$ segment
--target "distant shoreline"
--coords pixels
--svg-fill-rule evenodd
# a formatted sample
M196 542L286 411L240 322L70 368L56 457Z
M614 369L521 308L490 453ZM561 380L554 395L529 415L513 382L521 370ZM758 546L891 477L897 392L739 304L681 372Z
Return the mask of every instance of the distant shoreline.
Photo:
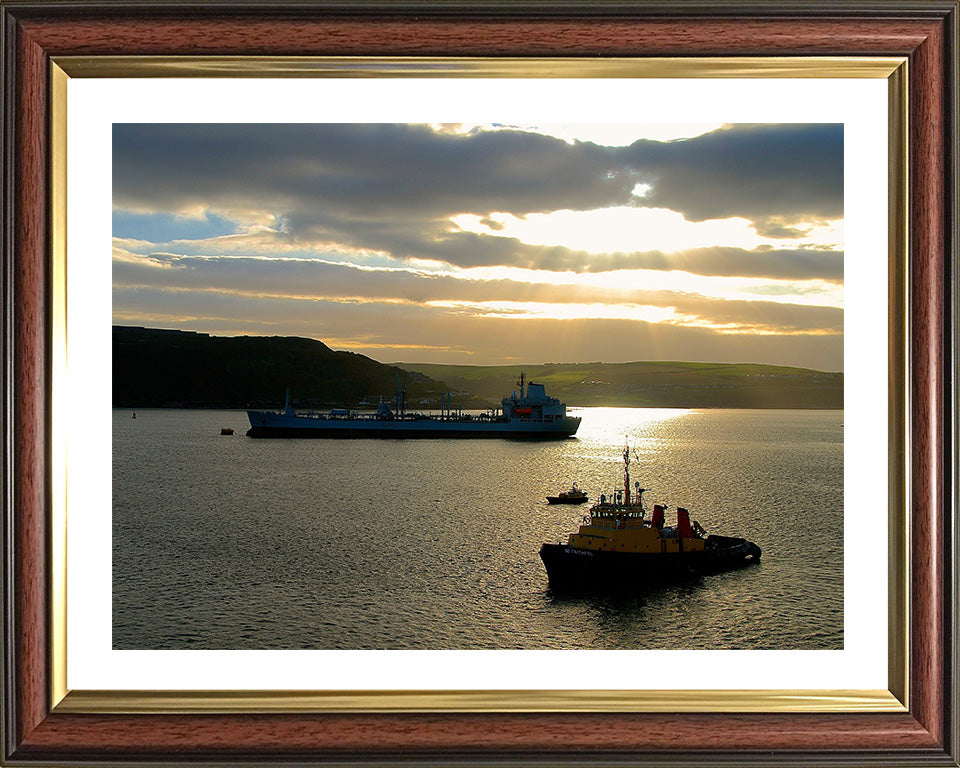
M449 394L452 407L470 411L498 407L524 372L527 381L545 384L547 393L572 407L612 407L777 410L843 410L844 374L793 367L748 363L715 363L672 361L641 361L622 363L562 363L483 366L399 363L387 365L357 353L334 351L318 340L293 337L219 337L201 333L123 326L113 326L113 406L118 408L273 409L282 407L288 389L294 409L373 408L381 401L393 404L397 388L403 388L407 411L440 411L441 400Z

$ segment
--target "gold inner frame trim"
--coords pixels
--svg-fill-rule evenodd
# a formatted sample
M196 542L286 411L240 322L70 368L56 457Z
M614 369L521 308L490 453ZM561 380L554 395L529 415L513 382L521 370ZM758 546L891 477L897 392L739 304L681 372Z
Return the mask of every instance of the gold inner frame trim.
M251 712L289 713L363 712L367 713L494 712L538 712L542 713L583 712L686 712L690 713L803 712L878 712L907 711L889 691L844 690L830 691L726 690L520 690L456 691L423 691L85 691L71 692L57 707L57 712L126 714L147 713L216 713L225 714Z
M64 383L67 371L67 326L66 317L67 281L66 226L67 196L66 173L67 128L66 111L68 77L61 68L52 65L49 82L51 108L50 143L51 183L50 196L51 296L51 367L50 440L51 462L50 554L52 565L50 572L50 626L51 696L53 703L67 695L67 623L66 619L67 583L66 563L67 551L67 432L64 420L66 413Z
M53 56L50 71L50 216L52 300L51 491L50 697L54 711L74 713L127 713L360 712L367 713L412 712L907 712L909 641L909 533L907 508L909 420L905 346L909 340L906 310L908 234L907 225L907 59L899 57L828 57L543 59L372 57L239 57ZM636 690L340 691L173 691L69 690L67 683L67 441L62 400L67 369L66 174L68 80L74 78L390 77L639 78L871 78L888 80L889 296L889 380L890 390L889 499L888 690Z
M909 708L909 626L907 618L910 614L910 509L908 505L910 476L910 410L905 406L910 400L910 379L906 374L909 355L909 258L908 202L909 184L908 139L909 65L906 61L888 79L888 315L889 319L888 336L888 501L890 508L888 523L888 648L888 684L892 693Z
M764 57L631 58L534 58L362 57L260 57L226 56L192 57L170 56L62 56L52 60L71 77L151 78L280 77L366 77L497 78L501 77L556 78L888 78L906 61L901 57Z

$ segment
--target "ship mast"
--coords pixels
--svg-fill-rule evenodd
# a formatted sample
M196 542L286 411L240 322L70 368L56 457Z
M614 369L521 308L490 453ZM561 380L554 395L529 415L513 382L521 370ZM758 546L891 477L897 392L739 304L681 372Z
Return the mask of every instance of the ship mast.
M397 375L397 382L395 394L395 399L396 411L401 416L405 414L405 409L406 393L405 380L406 376L405 372L398 370Z
M629 467L630 463L629 446L627 443L623 454L625 467L624 490L624 496L625 506L630 506L630 484Z

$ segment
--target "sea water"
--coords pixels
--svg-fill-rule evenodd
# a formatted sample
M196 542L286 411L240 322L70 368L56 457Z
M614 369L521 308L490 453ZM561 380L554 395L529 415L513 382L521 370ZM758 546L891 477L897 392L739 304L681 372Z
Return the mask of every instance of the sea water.
M472 440L256 440L244 436L248 423L242 411L149 410L113 411L113 647L119 649L839 649L843 647L843 412L828 411L571 408L583 421L576 438L557 441ZM544 541L561 541L579 525L589 506L548 505L545 498L578 483L593 499L623 486L623 449L631 448L631 482L640 482L648 510L656 503L685 507L709 533L746 537L763 548L761 564L664 585L649 584L629 593L570 596L553 594L537 552Z

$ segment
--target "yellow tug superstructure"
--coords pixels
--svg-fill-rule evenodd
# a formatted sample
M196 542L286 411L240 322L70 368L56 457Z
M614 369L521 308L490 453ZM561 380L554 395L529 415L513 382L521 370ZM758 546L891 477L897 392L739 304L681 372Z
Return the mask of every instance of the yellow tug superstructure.
M683 572L724 569L759 561L761 551L757 545L742 538L708 535L698 522L691 522L688 511L680 506L677 510L677 524L673 528L665 524L666 506L657 504L648 519L643 503L644 489L637 483L631 488L629 471L631 455L627 446L624 451L624 488L613 493L611 499L602 494L599 502L593 506L576 533L570 534L566 543L544 544L539 551L553 587L585 587L599 584L634 586L639 578L662 577Z

